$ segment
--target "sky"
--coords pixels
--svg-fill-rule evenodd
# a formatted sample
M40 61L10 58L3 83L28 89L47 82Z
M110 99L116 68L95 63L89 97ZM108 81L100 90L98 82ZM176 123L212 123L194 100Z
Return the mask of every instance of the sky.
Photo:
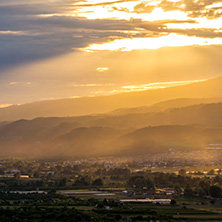
M150 0L146 1L130 0L34 0L0 0L0 108L13 104L20 104L43 100L63 98L74 98L82 96L94 96L139 90L152 90L199 81L217 77L221 75L222 39L222 1L210 0Z

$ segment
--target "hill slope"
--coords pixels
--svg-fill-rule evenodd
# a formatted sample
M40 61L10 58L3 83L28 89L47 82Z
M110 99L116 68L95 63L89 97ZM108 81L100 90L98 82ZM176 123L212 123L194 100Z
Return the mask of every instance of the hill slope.
M147 126L170 125L194 125L199 124L197 125L214 126L222 126L222 103L215 103L211 104L204 104L196 105L180 108L176 108L167 110L160 112L135 113L124 115L115 116L111 115L103 116L95 118L87 123L91 126L111 127L122 128L130 128L135 129L142 128Z
M105 156L111 155L115 156L124 155L130 156L157 153L166 153L172 148L179 151L187 152L205 149L209 143L216 144L222 144L222 103L216 103L214 104L203 104L167 110L162 112L146 113L140 113L117 116L103 115L92 116L53 118L39 118L31 120L21 120L9 123L0 124L0 157L9 156L29 157L43 159L70 159Z
M140 113L155 112L159 112L164 111L168 109L177 108L182 108L188 106L203 104L217 103L221 103L222 101L222 97L219 97L215 98L181 98L170 100L165 101L154 104L150 106L137 107L131 108L120 109L114 110L108 114L113 115L123 115Z
M116 109L143 106L148 106L161 101L174 99L179 98L201 98L222 97L222 92L221 88L222 84L222 77L210 80L203 82L195 83L187 85L167 88L163 89L151 90L140 92L135 92L125 93L107 96L89 97L78 98L72 99L65 99L49 101L45 101L22 105L20 106L13 106L5 108L0 108L0 121L8 121L22 119L30 119L38 117L61 116L88 115L88 114L109 112Z

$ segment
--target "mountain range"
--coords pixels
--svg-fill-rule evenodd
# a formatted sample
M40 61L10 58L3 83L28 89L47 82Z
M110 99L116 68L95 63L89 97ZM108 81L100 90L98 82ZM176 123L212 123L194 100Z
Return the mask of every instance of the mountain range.
M75 116L84 115L99 114L114 111L112 110L123 108L128 108L145 106L149 106L167 100L171 100L183 98L190 99L195 99L188 102L184 102L184 107L186 103L190 105L197 104L199 103L201 99L211 102L210 99L213 98L217 100L218 97L222 98L222 92L221 88L222 84L222 77L208 80L207 81L199 82L181 86L170 87L163 89L159 89L136 92L131 92L118 94L114 95L91 97L86 97L67 99L54 100L37 102L26 104L20 105L16 105L4 108L0 108L0 121L9 121L23 119L32 119L38 117L54 117ZM176 103L181 105L183 102L176 101ZM172 102L171 107L174 107ZM199 102L196 99L198 98Z
M106 156L131 156L153 154L167 154L171 150L188 153L196 150L205 151L210 144L222 144L222 92L220 86L222 86L222 77L204 82L194 83L189 85L173 87L165 89L153 90L108 96L38 102L19 106L14 106L0 109L0 157L25 157L37 159L73 159ZM164 101L165 98L172 99Z

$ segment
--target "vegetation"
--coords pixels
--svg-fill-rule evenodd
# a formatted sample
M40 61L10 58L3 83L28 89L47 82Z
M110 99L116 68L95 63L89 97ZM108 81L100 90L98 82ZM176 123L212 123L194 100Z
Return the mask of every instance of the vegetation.
M151 170L135 170L135 167L140 167L140 163L124 162L111 163L96 161L71 161L49 162L27 161L16 159L1 159L0 198L0 221L74 221L148 221L146 220L175 221L186 220L195 221L198 217L198 221L217 221L221 220L220 215L222 205L221 196L222 179L221 170L210 169L203 177L203 172L199 169L199 178L196 171L191 174L187 171L179 170L178 173L154 172ZM147 199L152 200L158 199L156 203L124 202L120 200L133 199ZM163 198L171 200L167 205L160 202ZM22 177L25 173L29 177ZM214 173L213 177L210 173Z
M0 221L20 222L61 221L155 221L220 221L222 210L222 164L222 127L221 123L222 115L222 98L212 98L210 99L181 99L163 102L152 106L118 110L104 114L84 116L38 118L31 120L22 120L0 123L0 147L1 155L10 157L0 159ZM155 101L165 97L159 90L157 91L132 93L134 99L141 103L138 98L146 99L153 95ZM184 86L193 95L192 89L196 87L203 92L210 92L202 88L213 88L216 80L207 82ZM96 104L105 98L86 98L86 107L94 106L96 110L103 111ZM172 97L184 94L179 88L165 89L172 93ZM70 104L73 100L67 101L67 106L76 107L83 99L78 99L76 104ZM56 107L57 101L51 101L49 111ZM23 110L29 109L26 105L15 108ZM38 103L29 105L38 107L43 104ZM16 107L11 107L0 110L3 112ZM111 96L110 100L115 101L116 96ZM202 100L206 104L199 104ZM118 98L126 95L120 94Z

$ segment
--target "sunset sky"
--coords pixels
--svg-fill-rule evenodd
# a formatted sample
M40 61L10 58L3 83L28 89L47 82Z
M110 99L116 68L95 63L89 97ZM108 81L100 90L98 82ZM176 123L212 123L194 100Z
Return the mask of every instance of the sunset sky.
M47 0L0 0L0 107L4 107L10 104L18 104L49 99L66 98L103 95L136 90L150 90L189 83L216 77L221 75L222 61L222 1L210 0L152 0L148 1L128 0Z

